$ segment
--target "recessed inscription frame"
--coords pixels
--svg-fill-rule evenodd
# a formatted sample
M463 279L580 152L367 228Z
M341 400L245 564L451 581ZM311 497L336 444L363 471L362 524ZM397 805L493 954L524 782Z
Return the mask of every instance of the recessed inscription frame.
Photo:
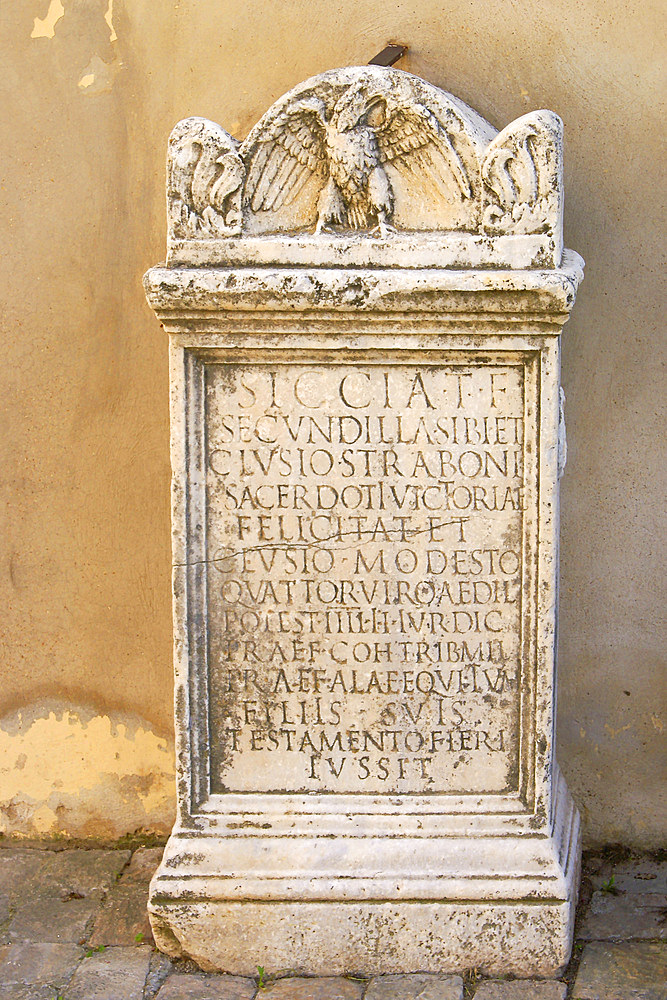
M520 450L522 465L526 454L530 457L526 465L525 488L526 494L525 509L518 513L518 519L521 523L520 530L522 551L531 551L536 547L537 527L535 517L538 481L536 473L538 461L537 424L539 417L538 383L539 373L539 355L533 350L519 354L505 350L494 355L488 351L437 350L423 350L417 353L408 350L376 352L368 350L364 352L348 351L345 359L335 359L327 352L305 350L289 352L289 360L284 356L285 352L257 351L247 350L241 353L222 349L208 349L203 352L195 352L191 363L193 367L190 376L191 384L197 383L197 388L190 393L191 398L200 404L199 412L192 414L192 426L200 429L193 432L193 440L189 452L191 465L187 479L188 483L203 484L196 488L202 488L205 477L205 466L211 462L196 444L207 441L206 429L207 423L204 404L207 373L210 380L210 374L218 369L223 372L227 382L233 373L242 373L239 378L243 382L263 375L266 382L270 373L275 383L281 370L299 372L297 384L314 380L319 372L326 378L331 377L335 380L341 378L341 373L346 372L342 377L342 384L348 387L361 386L366 387L366 380L371 381L370 372L377 370L388 386L391 370L408 377L415 387L413 394L421 402L425 401L432 406L431 399L427 396L423 378L433 377L435 373L451 380L460 396L461 385L467 385L465 380L473 378L471 368L483 373L488 369L492 374L488 377L499 383L498 391L506 394L507 388L502 386L503 376L498 374L499 370L506 369L520 371L523 382L524 371L527 376L526 380L527 394L525 401L522 401L520 449L514 448L515 453ZM519 568L521 580L516 589L516 596L511 598L505 593L505 598L522 610L516 614L523 619L515 657L519 671L517 677L509 680L504 669L496 666L491 668L491 675L480 666L478 670L481 682L485 683L487 690L493 691L507 683L513 683L515 687L516 717L513 724L517 735L511 739L516 744L511 753L515 761L513 780L502 795L487 795L483 787L477 790L475 794L461 795L462 787L457 791L447 786L452 782L441 782L434 788L428 787L435 783L429 774L429 780L421 783L429 794L425 796L410 794L411 788L402 789L390 786L387 790L400 796L403 803L400 811L405 812L411 809L421 809L431 814L434 807L426 801L435 795L446 795L451 805L439 807L446 812L453 807L455 811L465 810L466 806L474 811L478 810L480 796L488 798L487 807L495 800L495 811L517 810L517 800L524 810L528 802L532 800L532 776L534 771L532 750L535 740L528 734L527 738L520 740L519 714L523 706L527 717L532 726L532 713L528 707L532 704L535 683L532 675L536 661L535 651L536 637L530 621L530 612L535 596L536 581L533 576L531 563L522 557L519 565L519 559L514 560L514 553L502 553L498 554L502 560L506 555L512 563L511 569ZM222 579L229 595L238 606L239 602L244 610L243 614L257 627L260 615L249 609L248 604L240 600L240 585L232 571L232 579L227 579L219 574L223 564L230 564L234 562L234 553L232 549L225 549L223 557L216 559L211 557L210 547L206 549L206 532L200 532L197 527L189 536L190 564L195 566L194 574L189 584L198 592L195 600L198 605L205 604L210 591L215 594ZM457 487L452 483L446 484L440 479L437 484L428 486L423 491L424 499L431 501L428 505L428 511L442 510L444 501L449 510L447 517L440 516L440 521L444 520L446 526L441 528L437 517L430 516L427 521L426 529L422 524L412 528L406 527L406 521L416 519L403 517L400 523L403 530L403 545L410 545L410 540L406 541L405 531L418 535L430 529L432 539L436 530L438 536L448 533L445 529L449 525L451 538L460 544L469 530L470 515L461 516L461 510L471 509L470 498L473 490L462 485ZM211 755L215 756L216 742L215 736L211 736L210 718L200 710L196 729L206 734L202 746L198 746L195 751L191 750L191 772L193 776L192 799L194 807L191 816L200 813L226 815L232 805L234 792L228 791L222 794L211 791L211 771L210 767ZM312 772L309 788L300 790L309 792L305 798L296 794L290 795L288 790L278 791L282 777L277 775L273 777L273 784L264 777L264 792L256 791L261 801L253 803L253 788L243 791L241 797L242 803L241 807L246 817L249 812L256 811L258 815L266 816L267 810L272 808L261 797L267 793L280 796L279 812L294 816L296 810L315 816L322 808L325 815L330 818L334 810L330 804L324 807L316 793L320 782L312 780ZM190 645L194 663L199 664L198 676L191 678L191 701L194 706L210 706L213 700L210 684L210 669L207 659L210 654L210 643L205 636L200 636L197 631L192 631ZM441 685L446 684L449 689L452 683L452 662L461 666L462 662L461 646L464 650L475 649L475 644L466 641L464 646L461 641L461 631L465 636L473 624L473 614L464 610L458 610L454 619L459 642L452 641L452 635L447 636L449 640L448 647L450 656L444 660L444 664L448 665L449 675L443 678L442 671L435 671ZM407 600L421 608L428 607L439 597L441 601L434 606L442 606L442 592L427 581L421 579L417 589L408 587L407 583L403 583L404 590L408 590ZM418 700L417 705L423 708L427 700L419 696L433 693L434 674L427 670L421 670L412 663L413 670L408 672L408 678L412 691ZM495 624L496 619L500 622L500 612L493 610L487 614L490 621L492 617L495 622L490 622L492 631L486 634L486 642L480 645L480 631L479 610L476 614L478 626L473 633L473 639L477 633L476 649L480 654L483 646L493 648L493 635L502 631ZM343 419L351 423L341 425L347 434L358 435L362 426L358 413L365 408L349 399L353 407ZM360 495L370 498L372 488L379 492L378 487L368 486L364 495L360 487L343 481L343 499L351 492L354 503L352 510L356 512L359 506ZM275 556L276 550L281 554L280 550L286 548L288 553L298 551L287 548L292 540L288 535L287 541L276 544L276 540L269 536L264 543L265 551L270 555L271 569L276 564ZM441 548L429 548L425 554L428 558L429 567L434 573L442 574L443 570L442 564L446 557ZM346 539L343 550L345 559L345 551L350 548L358 551L363 545L358 536L359 525L361 521L368 522L370 517L352 517L357 535L350 540ZM467 461L469 475L476 476L480 471L480 460L475 452L470 449L462 452L462 459ZM319 486L318 491L327 502L325 507L330 510L334 506L331 501L336 495L336 491L327 481L327 477L323 476L320 481L325 483ZM412 549L399 547L397 555L403 560L401 568L408 571L402 577L409 579L409 573L416 568L410 555ZM190 504L203 512L203 520L210 525L211 517L207 509L205 490L204 495L190 498ZM214 449L209 436L206 446L215 458L216 463L228 465L230 457L226 449ZM455 427L461 424L461 433L465 433L465 429L475 418L459 414L454 418L437 418L442 427L445 419L452 421ZM387 648L387 644L376 643L376 662L385 663L391 655ZM421 465L420 471L426 469L427 474L433 475L434 469L427 469L428 452L417 450L418 458L417 463ZM483 551L493 560L498 557L494 550L475 550L478 554L476 562L472 567L478 574L482 572L482 567L479 562L479 557ZM371 672L372 687L370 693L381 690L382 682L376 678L384 672L379 669ZM245 647L250 646L253 651L250 658L246 657L243 665L247 668L249 662L251 666L257 662L258 657L254 650L255 642L244 641ZM489 504L486 495L486 488L477 486L476 497L483 509ZM392 631L392 627L387 621L387 613L381 611L383 628L381 634L387 637ZM281 689L284 695L290 684L285 670L278 670L279 678L282 682ZM256 559L258 546L255 544L244 552L244 562L250 562L252 557ZM340 618L346 612L328 611L325 617L337 619L337 632L341 633ZM410 432L406 424L410 416L409 410L407 414L399 418L402 435L408 435ZM460 561L466 558L465 551L455 544L449 548L453 550L454 558ZM387 531L393 530L388 526L392 518L385 515L379 525L385 539ZM384 548L378 553L375 549L373 561L368 557L366 561L361 560L361 566L365 568L370 561L377 563L384 554ZM421 431L423 436L429 434L424 425L424 417L415 418L414 426ZM440 457L441 465L445 456L447 470L450 465L451 452L441 450L434 455ZM351 810L351 801L347 800L340 806L348 824ZM276 418L269 415L261 418L265 429L276 425ZM447 742L439 729L434 736L437 750ZM412 497L417 495L417 488L412 485L398 494L405 505L409 487L413 490ZM490 589L487 583L476 580L473 585L477 589L484 587L483 595L487 597ZM471 587L460 582L458 588L466 595L467 607L471 599L469 593ZM409 620L413 621L421 616L422 622L434 614L423 611L412 615ZM337 685L339 693L344 688L343 670L338 670L337 675ZM342 794L333 780L326 794L335 794L337 798ZM395 465L395 451L391 447L380 454L386 459L387 455ZM311 634L317 631L317 625L313 626L313 616L319 614L321 619L325 615L320 612L310 612ZM347 448L343 454L349 470L351 470L350 459L353 449ZM365 659L369 657L369 643L360 642L361 650ZM225 613L226 618L238 619L240 615L226 608ZM210 613L205 616L205 625L211 628L211 619L215 620L217 616ZM470 681L461 688L461 677L459 676L459 694L465 696L466 686L470 688ZM404 655L408 647L415 646L415 642L400 642ZM369 448L360 451L359 455L365 459L368 466ZM506 465L508 449L504 447L499 454ZM257 702L244 703L253 705L252 718L256 721L257 711ZM246 496L246 508L252 509L252 494ZM300 667L299 671L302 678L313 668ZM330 552L316 545L316 554L325 555ZM433 663L433 656L427 649L425 655L427 659L427 665ZM276 487L263 485L259 488L265 492L271 490L275 492ZM314 454L320 458L329 454L318 448ZM494 461L493 453L484 451L488 463ZM382 436L389 432L384 422L387 418L382 418ZM436 612L436 618L442 628L444 615ZM328 539L326 544L340 544L341 539ZM254 593L262 596L262 587L256 584ZM508 418L499 417L503 431ZM286 655L278 645L277 650L281 657L280 663ZM387 807L387 796L385 792L380 804ZM250 534L250 524L244 524L244 534ZM442 640L433 644L439 650L445 644ZM391 676L391 680L396 684L400 684L400 677ZM349 644L342 639L337 645L345 648ZM320 422L315 424L321 435L322 431L322 422L320 418ZM394 643L393 654L399 660L398 649ZM424 599L419 599L419 585L425 594ZM372 509L371 501L367 500L364 510ZM420 711L419 707L411 710L408 703L408 711L412 711L413 720L416 711ZM242 521L249 522L251 517L241 514ZM312 580L313 587L307 590L314 589L317 577L316 571ZM327 519L321 514L319 520L324 522L326 532ZM241 743L242 733L238 730L238 738L234 742ZM270 521L270 515L262 515L263 522ZM278 588L277 584L271 587L272 597ZM305 714L306 704L301 700L302 714ZM284 485L280 487L283 494L287 493L288 487ZM514 418L514 436L517 437L516 425L518 421ZM496 647L501 648L501 639L495 639ZM399 694L398 687L393 687L391 694ZM421 717L418 721L423 729L425 719ZM460 775L457 784L465 786L465 778L461 782ZM333 419L337 419L328 414L329 428ZM458 808L453 802L457 799L462 800ZM238 501L238 493L232 493L236 504ZM334 588L333 584L327 583L327 591ZM461 720L457 718L457 729L461 728ZM252 458L253 453L252 449L245 449ZM340 657L334 654L334 660L340 663ZM389 571L383 564L382 569L386 575ZM382 784L378 787L376 782L376 793L382 789ZM377 646L380 647L381 657L377 656ZM461 408L463 404L460 397L457 406ZM524 423L527 431L524 440L523 427ZM271 530L266 523L262 525L265 530ZM451 600L451 594L449 587L445 588ZM388 777L385 772L382 776L385 783ZM414 689L414 676L419 689ZM498 461L491 468L500 468ZM396 488L391 486L389 488L396 495ZM281 509L285 510L288 503L283 503ZM310 737L306 736L309 745L312 749ZM436 660L437 666L442 666L441 660ZM480 437L479 432L474 430L475 437ZM281 522L287 519L285 515L281 515ZM249 593L252 599L253 590L250 586ZM414 503L406 509L414 510ZM362 669L355 671L355 678L357 673L363 673ZM410 441L408 439L408 448L403 450L409 452ZM498 487L493 487L497 498ZM269 458L272 449L266 449ZM283 615L287 616L291 613L284 610ZM362 812L366 811L367 806L362 805ZM350 583L350 590L354 589L354 583ZM396 393L396 387L392 386L392 392ZM370 418L366 418L367 430ZM383 511L389 505L383 503ZM229 660L233 660L227 648ZM473 680L473 688L477 686L477 682ZM289 424L288 429L293 430L293 425ZM248 465L249 459L244 459L244 463ZM450 497L447 493L456 490ZM307 675L305 690L308 690ZM248 393L252 389L246 389L246 399ZM265 469L260 466L261 472L265 473ZM245 472L248 477L249 471L246 467ZM231 418L226 414L227 423ZM301 416L299 420L303 422L305 418ZM290 557L294 569L294 559ZM377 584L374 589L374 594L378 589ZM298 488L305 492L304 486ZM331 569L327 561L326 568ZM507 581L503 581L507 590ZM394 631L397 626L394 619ZM259 462L263 461L260 453ZM246 488L246 495L251 492ZM514 493L509 499L514 500ZM414 555L415 564L418 556ZM399 599L401 588L398 587ZM282 702L284 708L288 703ZM261 749L255 745L254 750ZM357 554L357 565L360 561ZM264 557L265 569L267 561ZM454 657L453 662L451 658L452 652ZM368 771L365 764L364 772ZM519 646L524 646L523 652ZM415 740L414 734L412 740L413 744ZM470 391L468 385L465 390ZM294 736L298 740L298 733ZM386 763L382 766L386 770ZM390 555L387 561L392 560ZM487 693L487 702L490 697ZM365 773L366 778L371 776ZM522 485L524 480L522 472ZM263 509L268 505L263 504ZM529 594L528 600L524 599ZM376 610L376 615L381 613ZM359 662L357 657L354 662ZM385 440L385 444L391 443ZM408 566L404 566L407 560ZM217 727L213 726L213 732ZM359 792L363 791L363 785Z

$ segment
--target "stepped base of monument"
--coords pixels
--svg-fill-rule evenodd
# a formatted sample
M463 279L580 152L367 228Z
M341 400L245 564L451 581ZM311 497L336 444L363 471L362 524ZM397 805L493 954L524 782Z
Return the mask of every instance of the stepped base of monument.
M242 976L256 976L259 965L272 974L289 971L296 975L330 976L347 974L367 977L380 974L422 972L460 973L473 967L486 976L510 974L521 977L549 977L559 975L569 961L575 910L572 903L538 903L528 900L523 903L418 903L360 902L345 904L275 902L268 904L248 903L196 902L154 906L150 921L158 948L174 958L189 957L206 971L220 971Z
M259 965L272 973L288 970L304 975L458 971L475 968L485 975L554 976L569 962L579 877L580 819L560 775L551 831L531 831L531 817L526 814L496 818L476 816L467 835L452 835L443 816L443 833L426 835L305 837L261 834L250 822L247 835L224 836L175 830L151 885L149 912L157 947L173 957L190 957L203 968L252 977Z

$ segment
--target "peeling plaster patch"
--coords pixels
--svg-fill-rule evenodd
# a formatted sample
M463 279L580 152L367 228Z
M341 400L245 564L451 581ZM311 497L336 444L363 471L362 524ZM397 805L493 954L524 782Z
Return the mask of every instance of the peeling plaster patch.
M78 82L78 86L82 92L88 95L95 95L111 91L115 79L122 66L121 60L116 59L110 64L105 63L96 53L83 71L82 75Z
M118 37L113 24L113 6L114 0L109 0L107 9L104 18L110 30L110 36L109 41L112 42L116 41Z
M55 26L59 20L63 17L65 12L61 0L51 0L49 8L44 19L35 18L33 28L30 38L38 38L42 37L49 38L53 38L55 34Z
M87 707L39 705L21 709L0 721L0 833L32 836L96 836L114 839L137 830L166 833L173 823L175 803L173 747L151 730L143 721L131 716L93 714Z
M660 717L652 713L650 715L651 721L654 728L657 732L662 733L664 728L663 722Z

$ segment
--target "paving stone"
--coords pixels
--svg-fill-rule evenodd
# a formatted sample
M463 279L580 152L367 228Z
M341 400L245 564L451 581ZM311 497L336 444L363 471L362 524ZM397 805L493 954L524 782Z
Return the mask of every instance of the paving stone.
M475 1000L565 1000L567 989L566 984L554 981L522 981L489 981L480 983L474 995Z
M144 1000L154 1000L160 988L171 973L173 969L173 962L165 955L157 951L153 951L150 962L150 966L146 981L144 992Z
M83 943L95 917L101 906L99 899L77 898L63 900L59 898L39 897L30 900L20 907L8 927L8 934L10 941L27 941L57 943L73 942Z
M609 944L597 943L586 944L572 993L573 1000L664 1000L667 995L667 945L661 942L629 942Z
M612 865L606 865L598 872L590 877L595 889L599 889L613 877L613 887L616 891L626 893L657 893L667 895L667 863L660 863L646 858Z
M463 980L458 976L442 976L431 974L412 974L408 975L390 975L375 977L371 982L365 995L365 1000L462 1000L463 994Z
M257 992L257 988L253 980L244 978L226 975L204 975L175 973L168 978L157 994L157 1000L253 1000ZM261 997L269 995L268 991L261 991L257 994ZM296 1000L296 995L291 994L290 998Z
M142 1000L143 992L151 956L151 949L147 947L119 948L110 948L83 959L76 971L69 986L63 993L63 1000Z
M164 851L164 847L156 848L139 848L133 854L129 864L122 874L119 884L138 884L147 886L159 864Z
M118 877L132 854L126 850L95 850L74 849L51 854L51 858L32 880L28 888L29 894L65 899L78 896L101 899Z
M594 893L577 934L580 939L591 940L667 939L667 928L664 917L667 912L667 895L647 892L623 891L616 894L598 891Z
M83 954L82 948L72 944L35 943L22 943L7 946L1 949L0 960L0 985L7 986L15 984L60 986L70 980Z
M321 978L282 978L271 983L264 989L256 993L261 1000L361 1000L365 983L351 980L340 977L323 977Z
M10 985L4 986L0 985L0 1000L57 1000L62 994L55 992L53 986L19 985Z
M137 943L152 944L153 938L147 912L147 887L133 884L125 885L117 884L112 888L97 915L89 942L91 946L105 945L130 946Z
M582 857L581 866L582 876L591 877L600 871L606 863L600 855L595 854L584 851Z
M23 890L27 882L34 878L47 861L53 859L50 852L27 849L4 848L0 850L0 893L13 896Z

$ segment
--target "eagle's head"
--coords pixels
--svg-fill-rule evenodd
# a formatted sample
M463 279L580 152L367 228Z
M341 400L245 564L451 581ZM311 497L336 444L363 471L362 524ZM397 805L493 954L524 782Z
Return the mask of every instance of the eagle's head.
M366 81L360 81L348 88L338 100L333 110L332 123L337 130L342 132L350 130L361 125L376 128L384 124L386 117L386 96L376 91L370 90Z

